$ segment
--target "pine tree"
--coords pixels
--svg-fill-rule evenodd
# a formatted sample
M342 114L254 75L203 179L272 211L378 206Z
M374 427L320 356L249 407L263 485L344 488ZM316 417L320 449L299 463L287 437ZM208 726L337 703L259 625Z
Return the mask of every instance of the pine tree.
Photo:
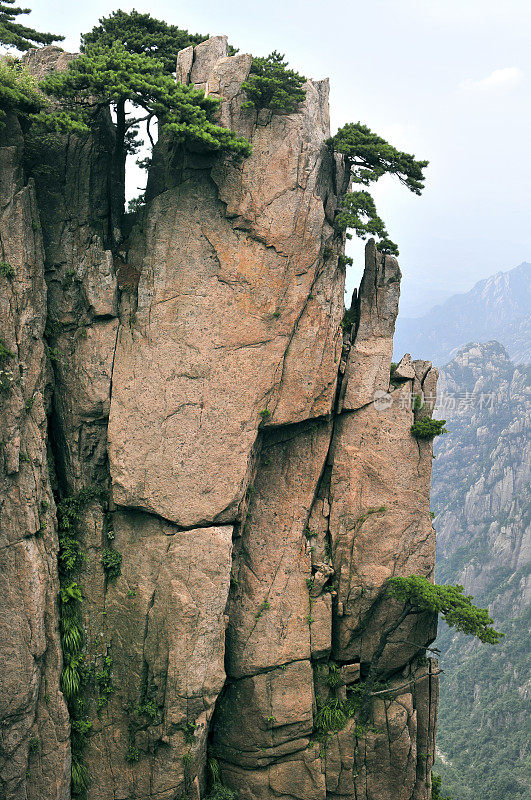
M171 73L175 72L178 52L186 47L196 45L209 37L191 33L152 17L149 13L141 13L134 10L129 13L119 10L99 19L100 25L95 27L88 33L81 36L81 51L85 52L88 47L95 44L111 47L116 42L121 42L128 52L154 57L162 61L166 72Z
M273 51L268 57L253 57L249 78L243 83L242 88L246 91L248 99L242 106L249 108L268 108L274 111L280 111L290 113L296 111L300 103L304 101L306 93L302 87L307 79L293 70L289 69L283 55Z
M349 123L342 127L335 136L328 140L328 144L337 152L345 155L353 182L368 185L386 174L394 175L413 193L420 195L424 187L424 176L423 171L428 165L429 161L417 161L412 155L399 151L382 138L373 133L369 128L359 123Z
M443 434L447 432L447 429L445 428L446 420L437 420L426 418L428 419L419 420L411 426L411 434L416 438L421 440L432 441L435 437Z
M379 662L391 637L408 617L426 613L434 615L440 614L448 626L453 627L460 632L477 637L482 643L497 644L504 634L496 631L492 626L493 621L486 609L479 608L472 603L472 597L464 594L464 588L459 585L441 585L433 584L424 577L413 575L408 577L393 576L386 583L380 599L393 598L403 603L402 611L390 626L383 630L372 658L368 674L364 684L363 698L361 712L361 720L364 724L369 719L372 691L378 677Z
M383 220L378 216L373 198L367 191L363 190L347 193L341 203L339 212L334 220L335 226L338 230L353 229L358 237L363 239L370 235L379 237L377 248L382 252L398 256L399 252L397 246L389 239Z
M416 614L426 612L434 614L440 614L448 626L453 627L460 632L477 637L482 643L497 644L503 635L495 630L492 626L493 621L490 617L487 610L479 608L472 603L472 596L465 595L463 586L457 585L437 585L420 576L413 575L408 577L394 577L389 579L387 583L390 596L402 601L404 605L403 615Z
M0 44L5 46L12 47L20 51L26 51L40 44L45 45L49 45L56 41L62 41L65 37L52 34L39 32L16 21L18 16L29 14L31 10L22 8L14 7L15 0L0 0Z
M385 174L393 175L413 193L420 195L424 187L424 169L428 166L428 161L418 161L412 155L399 151L382 138L378 136L367 127L358 122L345 124L327 143L332 150L345 156L346 164L353 182L368 185L376 181ZM370 235L381 237L376 247L382 252L398 255L398 248L388 237L383 221L377 214L374 202L368 192L360 191L346 194L335 221L337 227L341 230L352 228L361 239Z
M166 70L164 59L128 50L122 42L114 41L109 45L105 39L85 45L83 53L68 65L67 71L50 74L40 85L47 94L61 100L62 106L73 115L82 113L87 131L93 119L104 109L112 109L116 115L115 138L113 157L113 226L118 240L125 203L125 165L127 154L132 150L138 123L145 122L149 133L149 124L154 118L165 132L171 134L174 142L193 150L222 152L244 157L250 154L251 148L248 141L229 130L214 123L212 118L221 100L205 96L203 91L177 82L171 73Z

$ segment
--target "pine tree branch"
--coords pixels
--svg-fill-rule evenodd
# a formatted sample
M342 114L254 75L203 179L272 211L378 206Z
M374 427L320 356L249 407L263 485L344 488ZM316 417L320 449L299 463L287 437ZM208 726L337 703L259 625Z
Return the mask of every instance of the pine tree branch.
M395 692L412 684L417 683L426 678L431 677L437 676L441 674L444 674L444 670L440 669L435 672L428 672L421 676L413 679L399 686L370 693L370 697L388 693Z

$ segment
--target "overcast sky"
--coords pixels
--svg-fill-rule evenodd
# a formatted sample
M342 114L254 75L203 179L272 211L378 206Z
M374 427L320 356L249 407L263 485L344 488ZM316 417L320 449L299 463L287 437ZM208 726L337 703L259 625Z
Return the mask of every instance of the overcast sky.
M378 210L386 222L391 238L399 244L403 283L401 314L414 316L450 294L467 290L479 279L531 259L531 100L531 0L276 0L153 0L130 3L125 0L92 0L86 3L61 0L33 0L28 25L66 35L65 49L77 50L80 33L91 29L99 17L117 9L146 11L192 32L228 35L231 43L242 51L264 56L275 49L286 54L291 66L311 78L330 77L332 131L347 122L360 120L396 146L430 161L425 192L419 199L393 180L384 178L374 189ZM349 290L359 278L362 250L355 242L350 249L357 266L349 271Z

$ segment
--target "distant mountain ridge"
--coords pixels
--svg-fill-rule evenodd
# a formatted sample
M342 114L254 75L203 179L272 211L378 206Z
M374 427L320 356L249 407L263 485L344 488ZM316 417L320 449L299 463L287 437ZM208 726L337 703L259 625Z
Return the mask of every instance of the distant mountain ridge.
M525 262L506 272L501 272L480 281L467 293L454 295L419 318L398 317L394 340L396 361L406 352L415 353L416 357L428 359L440 367L452 359L459 348L469 342L497 340L502 343L514 363L530 363L531 356L531 263Z
M528 367L516 367L498 341L464 346L441 371L438 395L438 416L446 418L448 432L436 442L431 496L437 534L436 582L462 584L480 606L488 606L497 627L506 637L493 649L443 626L437 640L445 673L441 681L437 746L444 757L435 767L443 776L444 787L454 800L526 800L531 789L526 779L525 759L529 744L526 722L530 713L531 686L528 663L531 598L531 518L531 391Z

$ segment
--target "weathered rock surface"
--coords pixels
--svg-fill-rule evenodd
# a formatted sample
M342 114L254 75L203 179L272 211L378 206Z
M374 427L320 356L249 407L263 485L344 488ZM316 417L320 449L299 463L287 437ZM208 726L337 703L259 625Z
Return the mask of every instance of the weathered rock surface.
M279 758L307 749L313 728L313 709L314 705L312 668L309 659L289 663L278 669L230 682L219 704L218 719L214 727L214 753L225 761L247 768L268 766Z
M129 260L141 270L137 308L130 325L121 327L116 354L109 434L109 451L114 497L119 504L143 508L186 527L211 521L234 522L248 482L259 425L290 423L331 412L337 372L333 364L338 356L342 282L336 256L324 257L334 232L325 218L325 202L334 191L324 163L331 158L324 142L329 133L325 85L308 83L307 99L298 114L273 116L268 125L257 123L254 110L242 110L229 122L236 131L248 128L254 154L242 165L226 162L211 171L192 161L183 172L181 182L159 195L150 205L141 236L129 254ZM196 48L197 78L206 79L209 59L217 54L221 43L220 36ZM218 74L221 96L231 71Z
M341 389L340 410L355 410L372 403L376 392L387 392L389 385L389 365L391 361L393 346L393 336L399 301L401 273L395 258L391 256L382 256L376 249L374 242L370 242L366 249L365 270L356 301L359 319L356 334L356 346L349 354Z
M431 617L400 628L380 659L379 677L390 679L397 692L373 700L371 728L360 730L353 702L366 676L377 642L401 608L381 599L386 578L398 574L433 575L434 534L429 513L430 445L416 442L408 431L416 415L430 413L436 375L429 362L402 362L399 388L389 387L393 331L398 305L400 272L395 259L379 255L371 241L357 304L357 329L342 336L344 271L338 257L344 243L332 225L338 198L349 186L344 164L324 145L329 133L327 82L306 82L306 100L293 115L241 108L251 60L247 55L228 56L226 37L216 37L178 54L177 77L223 98L218 119L252 141L253 154L242 163L202 154L177 154L167 140L158 145L148 185L148 203L126 240L115 236L109 156L114 130L104 115L89 137L60 141L33 157L46 263L48 321L46 337L54 374L48 429L55 464L56 498L77 498L81 506L74 526L83 557L76 579L81 587L84 655L83 718L89 725L82 755L90 779L86 800L170 800L208 795L207 758L217 758L221 780L243 800L324 800L328 796L356 800L428 800L435 724L437 674L422 657L435 632ZM60 789L45 796L67 798L68 722L58 689L56 541L51 510L50 530L33 543L48 566L39 613L49 627L43 639L57 706L48 741L57 741L45 778ZM33 330L35 387L45 396L43 331L47 299L41 272L27 291L39 320ZM20 408L9 415L10 434L4 438L6 473L18 469ZM30 68L39 75L69 60L55 47L31 55ZM36 501L26 491L14 499L36 530ZM17 166L0 150L7 188L20 179ZM39 448L46 445L46 412L36 396ZM335 704L345 718L326 733L326 707ZM36 700L22 697L19 712L34 724ZM42 785L30 772L28 797L42 797ZM51 497L44 458L38 456L39 478ZM413 393L427 400L422 409L412 410ZM21 650L14 659L22 671L28 659Z
M401 360L398 364L394 373L395 378L403 380L413 380L416 376L415 370L412 363L410 354L405 354Z
M381 607L379 598L385 581L391 576L417 574L432 577L435 556L435 540L428 504L432 456L431 445L417 441L408 433L415 417L411 408L411 388L406 386L391 394L392 404L385 410L376 410L374 403L353 413L342 414L338 420L333 444L330 501L330 533L333 551L333 563L338 575L338 602L342 604L343 614L338 620L335 654L339 660L370 662L383 626L396 615L397 607L386 603ZM388 669L401 667L411 656L412 650L406 646L389 646L386 658ZM404 623L394 638L423 642L427 633L418 617L413 627Z
M206 756L206 739L215 701L224 683L225 620L224 612L228 597L232 544L232 528L220 527L180 531L170 524L144 514L119 512L113 514L114 548L125 556L121 576L106 588L105 615L101 620L101 633L113 662L113 693L95 725L91 745L94 762L99 764L92 781L91 797L105 800L112 791L116 797L148 797L173 798L186 782L189 773L201 775ZM127 765L125 756L134 750L138 751L138 760ZM188 752L192 763L186 766L181 759Z
M353 769L355 797L365 800L377 800L388 797L397 800L406 800L426 797L426 786L429 782L435 744L434 736L437 694L436 683L437 662L430 661L427 665L414 666L406 671L404 679L391 682L391 686L398 686L393 699L379 698L374 701L373 712L373 728L363 737L348 741L349 728L338 735L341 756L346 753L346 764L341 760L342 771L338 775L337 788L330 786L331 797L352 796L352 787L347 768Z
M246 520L237 547L237 559L234 571L236 585L228 608L229 614L227 666L229 675L238 677L255 673L262 669L310 657L310 604L306 579L311 579L311 562L304 535L318 481L328 452L330 437L330 424L314 424L282 428L264 437L260 462L252 489Z
M47 367L43 336L46 319L46 293L42 239L33 183L25 183L21 166L24 143L17 120L11 117L0 134L0 160L2 179L0 186L0 397L0 596L2 600L0 623L0 796L6 800L37 800L44 797L56 800L67 800L70 790L70 730L68 714L59 686L62 661L59 638L57 608L57 557L58 547L53 498L48 474L46 448L47 430Z

